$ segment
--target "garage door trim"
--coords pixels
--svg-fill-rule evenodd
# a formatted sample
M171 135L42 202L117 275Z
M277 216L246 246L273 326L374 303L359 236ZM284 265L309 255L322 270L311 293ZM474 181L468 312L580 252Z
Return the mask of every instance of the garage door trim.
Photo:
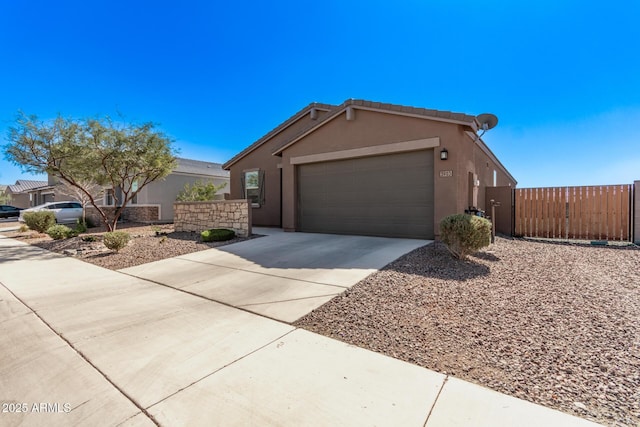
M289 162L293 165L297 165L320 162L364 157L421 150L433 148L440 146L440 137L430 138L393 143L359 148L353 149L336 151L303 156L291 157Z
M431 239L434 233L433 217L435 212L434 189L434 149L425 150L303 164L296 167L298 201L297 206L297 231L309 232Z

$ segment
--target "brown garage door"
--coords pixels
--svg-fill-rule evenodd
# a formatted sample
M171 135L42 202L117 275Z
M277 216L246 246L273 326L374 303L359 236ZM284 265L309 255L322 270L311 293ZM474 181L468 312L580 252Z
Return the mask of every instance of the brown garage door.
M434 235L433 224L433 150L420 151L302 165L298 166L298 230L308 232L314 232L432 239Z

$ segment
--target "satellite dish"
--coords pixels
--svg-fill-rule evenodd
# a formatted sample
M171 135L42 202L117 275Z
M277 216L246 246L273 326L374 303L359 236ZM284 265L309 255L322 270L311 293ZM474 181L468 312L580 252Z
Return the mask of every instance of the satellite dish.
M477 116L476 119L480 125L480 129L484 132L479 136L481 136L488 130L493 128L498 124L498 119L495 115L488 113L484 113Z

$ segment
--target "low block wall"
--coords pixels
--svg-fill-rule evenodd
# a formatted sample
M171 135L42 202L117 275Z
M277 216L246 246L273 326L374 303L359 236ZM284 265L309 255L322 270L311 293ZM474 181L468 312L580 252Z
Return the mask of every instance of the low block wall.
M131 222L149 223L158 222L160 219L160 205L134 205L125 207L121 215L121 220ZM86 216L92 220L96 224L102 224L102 218L94 207L88 206L86 209ZM102 207L102 209L106 214L109 219L113 218L116 208L114 207Z
M243 237L247 237L251 235L251 208L249 200L225 200L223 201L193 202L178 202L174 203L174 225L175 231L189 231L200 232L208 229L217 228L223 228L235 230L236 235Z

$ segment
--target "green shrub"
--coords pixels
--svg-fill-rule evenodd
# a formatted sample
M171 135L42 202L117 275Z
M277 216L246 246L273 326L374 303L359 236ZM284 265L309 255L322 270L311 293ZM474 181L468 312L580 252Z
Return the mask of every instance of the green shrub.
M21 224L19 228L19 232L23 233L29 230L29 227L25 224Z
M87 230L87 225L86 223L81 221L81 219L77 219L76 222L75 232L78 234L81 234L86 232Z
M121 249L125 247L128 243L130 239L130 235L128 233L120 231L110 232L104 233L103 238L103 242L106 247L117 252Z
M88 228L95 228L96 226L95 222L94 221L91 216L86 216L84 220L84 224L88 230Z
M86 235L81 237L81 240L85 242L95 242L99 240L98 236L92 235Z
M233 230L225 229L209 229L211 230L206 230L201 233L202 242L223 241L232 239L235 237L235 233Z
M23 218L28 227L33 230L37 231L40 233L44 233L51 227L56 224L55 216L53 212L46 210L44 211L26 212L23 214Z
M168 231L167 230L163 230L160 226L154 226L151 226L152 231L154 231L156 236L164 236L168 235Z
M491 222L487 219L466 214L456 214L445 217L440 223L440 237L442 241L447 247L454 257L464 259L468 255L484 247L489 246L491 239Z
M48 228L46 232L52 239L57 240L65 239L70 237L74 237L73 232L70 228L64 225L58 225L54 225Z

